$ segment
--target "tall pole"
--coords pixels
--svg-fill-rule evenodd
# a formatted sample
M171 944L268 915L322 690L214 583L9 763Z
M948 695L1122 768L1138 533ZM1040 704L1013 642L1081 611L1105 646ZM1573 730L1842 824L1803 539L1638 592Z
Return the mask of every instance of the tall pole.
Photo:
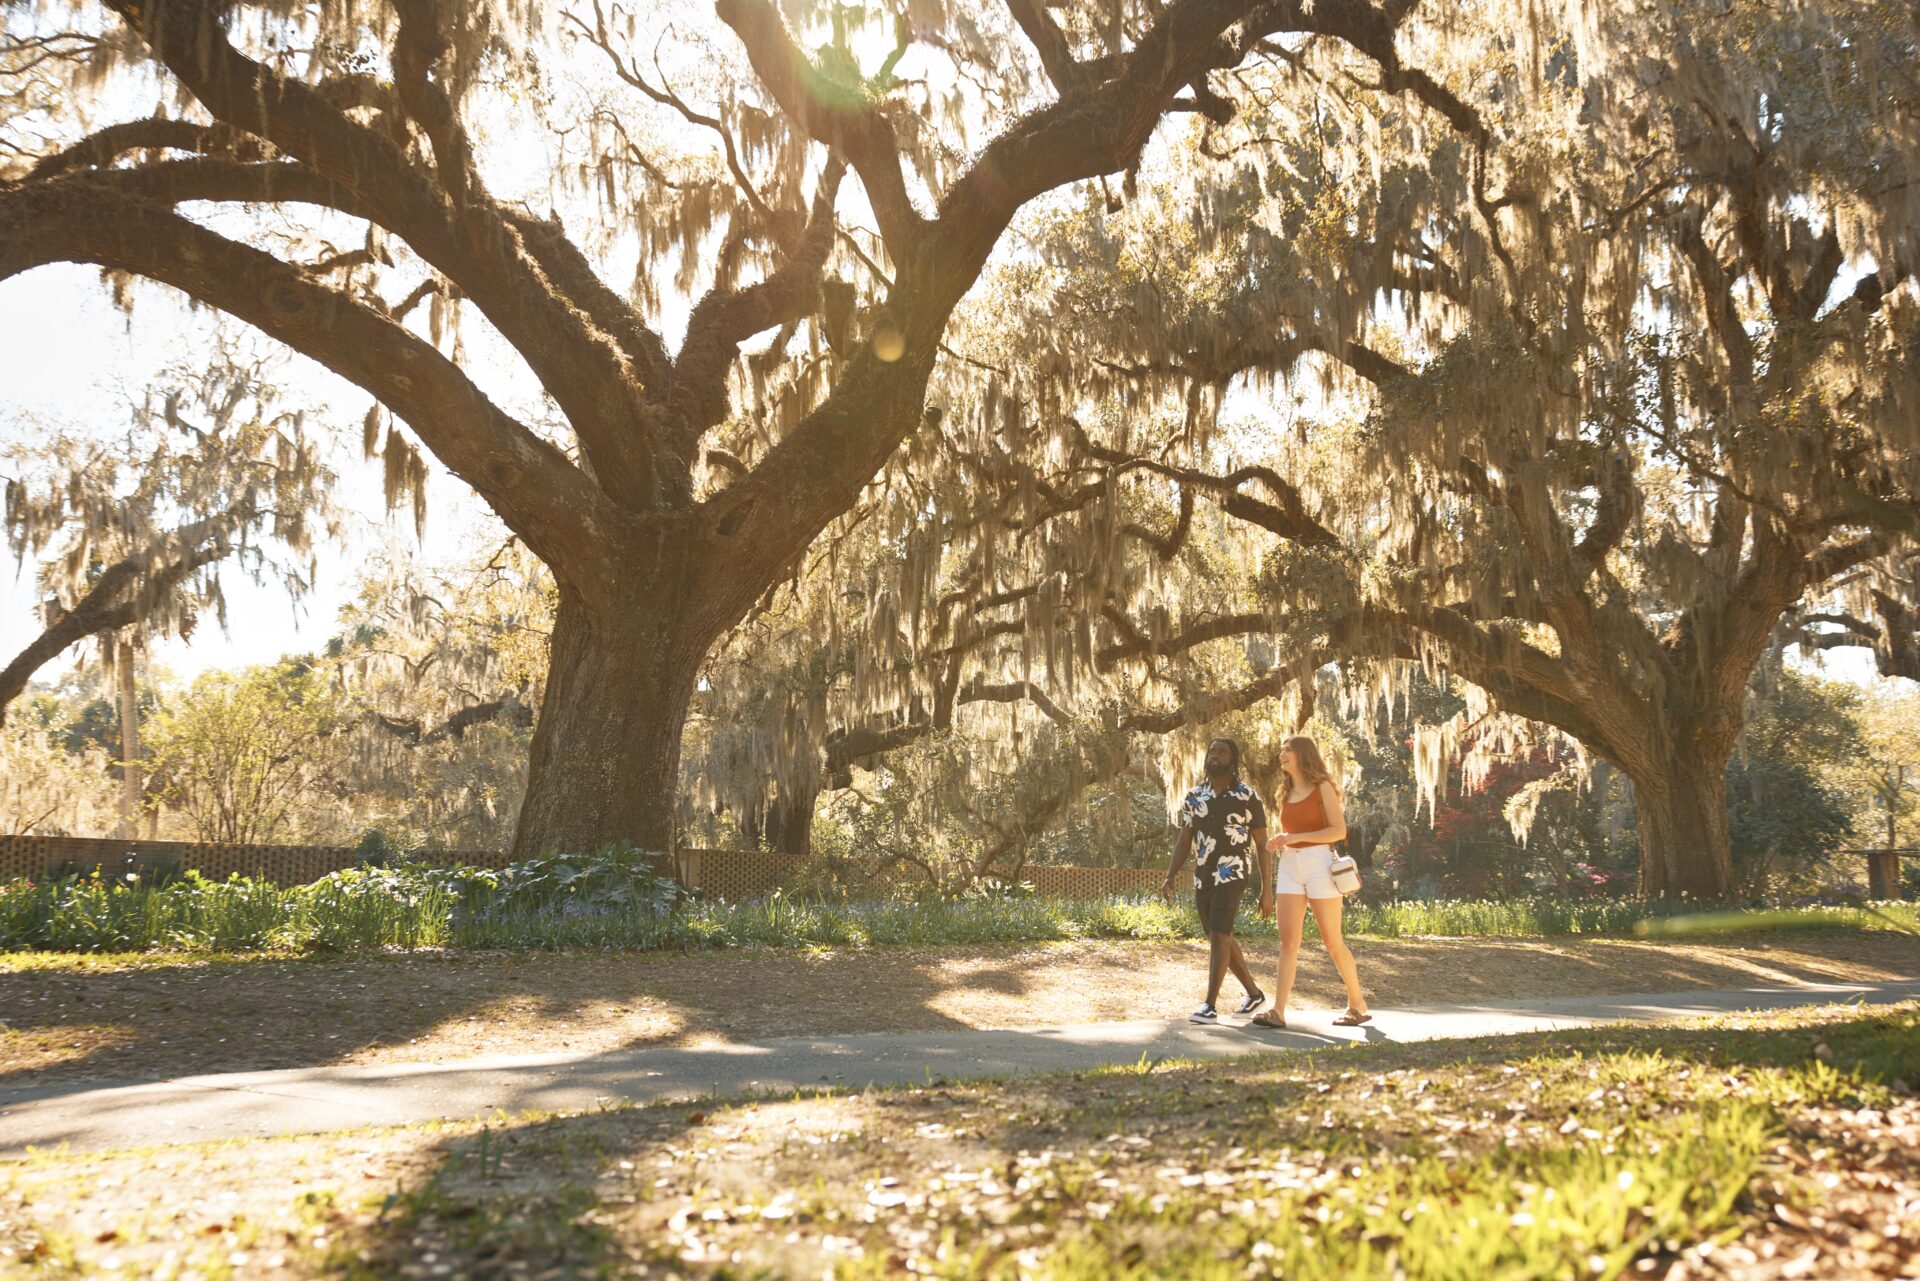
M142 797L142 780L140 772L134 648L130 641L116 636L115 666L121 734L121 781L119 839L132 840L138 837L137 823Z
M1896 764L1894 783L1890 792L1887 810L1887 848L1893 849L1898 847L1897 834L1897 816L1899 803L1904 793L1905 783L1905 764Z

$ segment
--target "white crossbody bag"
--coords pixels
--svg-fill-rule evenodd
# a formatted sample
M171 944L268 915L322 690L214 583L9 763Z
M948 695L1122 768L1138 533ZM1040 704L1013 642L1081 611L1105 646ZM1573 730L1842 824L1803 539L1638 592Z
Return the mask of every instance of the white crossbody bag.
M1343 896L1351 896L1363 888L1356 862L1349 854L1339 854L1329 864L1329 874L1333 887Z

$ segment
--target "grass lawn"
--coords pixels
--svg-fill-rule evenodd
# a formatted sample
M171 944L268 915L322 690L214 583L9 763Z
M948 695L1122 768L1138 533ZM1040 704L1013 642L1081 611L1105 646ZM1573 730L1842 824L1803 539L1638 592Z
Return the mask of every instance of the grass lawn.
M1909 1092L1920 1061L1920 1002L1874 1011L1831 1006L1682 1024L1333 1051L842 1095L720 1101L81 1156L47 1153L0 1165L0 1267L26 1275L298 1276L1141 1277L1688 1277L1913 1276L1920 1262L1920 1105Z
M1068 942L838 950L771 948L682 953L366 952L297 957L263 955L0 953L0 1087L78 1079L132 1079L340 1063L439 1062L501 1051L589 1053L629 1046L715 1044L770 1036L1007 1027L1184 1016L1204 992L1205 945L1194 940L1095 940ZM1705 938L1355 939L1354 950L1374 1003L1384 1007L1591 994L1899 978L1920 976L1920 937L1888 931L1789 931ZM1345 999L1323 951L1310 939L1296 993L1301 1008L1337 1007ZM1263 983L1271 984L1275 944L1255 940L1248 955Z

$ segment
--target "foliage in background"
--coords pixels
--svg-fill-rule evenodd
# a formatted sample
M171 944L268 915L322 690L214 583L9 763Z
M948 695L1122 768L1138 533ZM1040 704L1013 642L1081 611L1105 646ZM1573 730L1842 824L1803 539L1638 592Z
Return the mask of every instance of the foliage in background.
M341 612L341 630L319 659L331 668L353 706L344 746L353 785L342 800L352 827L404 833L422 849L502 850L508 846L525 786L526 756L536 709L540 704L554 588L550 574L514 543L465 563L437 570L399 562L374 564L362 578L355 599Z
M373 606L324 654L239 678L208 677L196 686L148 691L149 717L171 760L217 759L212 738L257 735L290 776L274 838L352 845L364 836L390 851L502 848L511 829L530 728L502 710L520 706L506 666L465 665L458 655L522 637L536 645L538 579L493 582L452 573L431 582L411 581L403 600L422 594L429 633L467 633L457 644L371 623ZM1168 855L1166 745L1148 735L1106 750L1101 730L1066 735L1041 720L1008 766L985 764L982 736L998 732L963 715L958 726L893 751L821 798L803 889L836 897L944 893L984 875L1018 880L1025 865L1157 866ZM1620 891L1636 860L1631 787L1602 761L1585 787L1556 787L1541 801L1526 844L1517 843L1501 810L1517 780L1546 772L1547 762L1497 767L1471 792L1456 769L1428 812L1417 800L1408 721L1443 718L1460 702L1447 686L1412 681L1393 711L1352 709L1331 672L1320 678L1313 732L1346 782L1351 848L1381 889L1407 896L1473 897L1488 893ZM1824 857L1835 844L1884 842L1886 762L1909 750L1916 697L1862 696L1854 686L1782 670L1753 701L1745 750L1729 766L1730 810L1746 895L1854 894L1865 864ZM21 701L5 741L25 764L0 782L19 826L53 810L35 831L104 833L113 819L105 752L115 733L110 704L91 696L90 676ZM1278 743L1292 728L1269 704L1212 723L1244 742L1249 776L1271 797ZM151 779L163 837L198 837L221 790L190 794L167 766ZM750 836L723 820L689 833L689 843L739 848ZM326 707L311 738L274 729L284 713L296 725ZM164 728L190 722L206 731L194 751ZM1920 790L1919 758L1898 801L1903 820ZM476 694L505 687L501 699L477 701ZM291 683L264 673L305 672Z
M1857 687L1788 671L1782 673L1767 697L1760 700L1748 720L1741 749L1727 765L1729 819L1735 864L1744 891L1750 898L1776 890L1816 891L1831 882L1864 879L1864 863L1833 868L1841 877L1822 877L1825 857L1855 836L1852 808L1840 775L1868 753L1859 716L1863 700Z
M343 765L334 740L348 712L343 698L324 670L295 659L235 672L213 671L199 676L181 697L165 702L148 727L156 794L198 840L249 843L297 840L319 828L315 813L343 782Z
M924 946L1103 938L1174 939L1198 937L1198 923L1188 903L1165 904L1157 896L1064 900L1005 893L850 902L821 900L778 891L758 901L736 904L689 899L644 854L608 851L525 861L500 870L408 864L350 868L308 885L288 887L238 877L215 883L193 873L159 884L135 874L0 883L0 950L129 951L329 951L394 947L678 949L768 946ZM1686 904L1536 897L1510 899L1351 903L1346 927L1357 936L1554 936L1639 932L1687 935L1755 930L1842 928L1920 933L1920 907L1899 903L1696 915ZM1249 938L1273 938L1274 927L1246 907L1239 928Z
M46 709L30 704L0 725L0 831L13 834L59 835L108 830L117 816L117 786L109 774L110 759L105 751L91 745L77 752L66 745L60 727L39 715Z
M1852 761L1822 762L1823 774L1829 772L1847 794L1855 840L1859 845L1920 847L1920 687L1907 682L1885 682L1881 687L1861 693L1857 714L1864 747Z

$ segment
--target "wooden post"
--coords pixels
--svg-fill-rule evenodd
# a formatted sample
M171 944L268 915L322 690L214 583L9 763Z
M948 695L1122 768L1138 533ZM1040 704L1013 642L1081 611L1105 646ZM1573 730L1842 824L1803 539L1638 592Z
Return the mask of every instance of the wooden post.
M1897 899L1902 896L1899 872L1899 850L1890 848L1885 850L1869 851L1868 856L1869 892L1872 899L1881 901Z

